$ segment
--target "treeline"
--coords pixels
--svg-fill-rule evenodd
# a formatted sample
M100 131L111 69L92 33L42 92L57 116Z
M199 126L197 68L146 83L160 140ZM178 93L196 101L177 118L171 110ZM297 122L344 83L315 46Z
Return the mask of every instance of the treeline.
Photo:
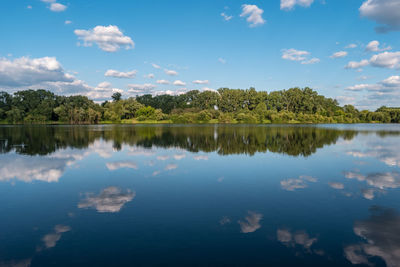
M112 101L108 101L98 104L84 96L59 96L49 91L43 90L26 90L17 92L12 95L6 92L0 92L0 121L13 124L22 123L48 123L52 122L74 124L94 124L104 122L111 122L115 123L139 121L162 121L176 123L352 123L367 122L400 123L400 108L394 108L382 107L373 112L366 110L360 111L351 105L340 106L336 100L320 95L315 91L307 87L303 89L296 88L268 93L264 91L259 92L252 88L244 90L238 89L221 88L217 92L193 90L177 96L165 95L152 96L151 94L123 99L119 92L112 95Z

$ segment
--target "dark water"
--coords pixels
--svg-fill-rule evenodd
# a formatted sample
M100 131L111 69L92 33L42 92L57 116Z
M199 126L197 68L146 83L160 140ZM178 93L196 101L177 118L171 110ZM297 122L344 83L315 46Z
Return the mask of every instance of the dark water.
M0 126L0 266L94 266L201 265L344 266L359 264L382 266L400 266L400 125L259 126L125 126Z

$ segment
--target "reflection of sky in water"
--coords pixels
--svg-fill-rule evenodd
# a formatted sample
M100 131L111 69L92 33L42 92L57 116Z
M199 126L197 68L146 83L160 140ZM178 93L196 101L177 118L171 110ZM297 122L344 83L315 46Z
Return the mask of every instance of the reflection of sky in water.
M85 147L62 147L50 153L29 155L17 153L13 150L0 155L0 212L7 215L0 222L0 265L43 266L50 262L71 265L85 265L89 263L102 265L123 264L160 264L168 262L184 265L194 261L203 265L214 263L246 265L257 264L285 265L302 264L319 266L334 265L368 264L398 266L400 261L399 201L400 173L400 135L384 135L364 131L348 138L340 137L323 145L307 156L302 155L304 148L292 148L287 154L276 135L269 140L267 152L240 153L232 147L231 136L212 130L209 141L225 138L224 147L198 150L192 148L197 135L191 136L190 142L183 145L163 146L173 137L165 136L150 145L145 141L117 143L114 139L96 138ZM246 140L248 146L254 142L262 143L265 137L255 134ZM186 254L178 257L172 252L183 250ZM302 142L291 133L292 142ZM69 255L81 255L79 251L85 251L85 256L69 257ZM293 155L299 149L299 155Z

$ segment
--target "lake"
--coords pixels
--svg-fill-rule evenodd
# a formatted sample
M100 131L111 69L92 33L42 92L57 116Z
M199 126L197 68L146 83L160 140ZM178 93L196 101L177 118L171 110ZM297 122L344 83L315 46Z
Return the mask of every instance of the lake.
M353 125L106 125L80 126L0 126L0 266L89 266L208 265L331 266L359 264L381 266L400 266L400 125L357 124Z

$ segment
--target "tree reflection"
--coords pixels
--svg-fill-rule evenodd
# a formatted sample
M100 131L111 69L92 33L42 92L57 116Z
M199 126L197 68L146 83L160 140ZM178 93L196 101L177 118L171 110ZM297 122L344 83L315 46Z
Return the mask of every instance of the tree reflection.
M193 125L177 126L113 125L103 126L20 126L0 127L0 153L6 153L13 151L20 154L35 155L45 155L67 147L82 149L86 148L95 141L100 139L112 142L114 150L120 150L123 145L134 146L145 148L159 147L168 148L174 147L184 149L191 152L216 152L221 155L242 154L253 155L260 152L264 153L268 151L275 153L280 153L295 156L310 156L323 146L333 144L340 138L351 140L359 133L354 130L342 130L308 126L303 127L289 126L259 126Z

